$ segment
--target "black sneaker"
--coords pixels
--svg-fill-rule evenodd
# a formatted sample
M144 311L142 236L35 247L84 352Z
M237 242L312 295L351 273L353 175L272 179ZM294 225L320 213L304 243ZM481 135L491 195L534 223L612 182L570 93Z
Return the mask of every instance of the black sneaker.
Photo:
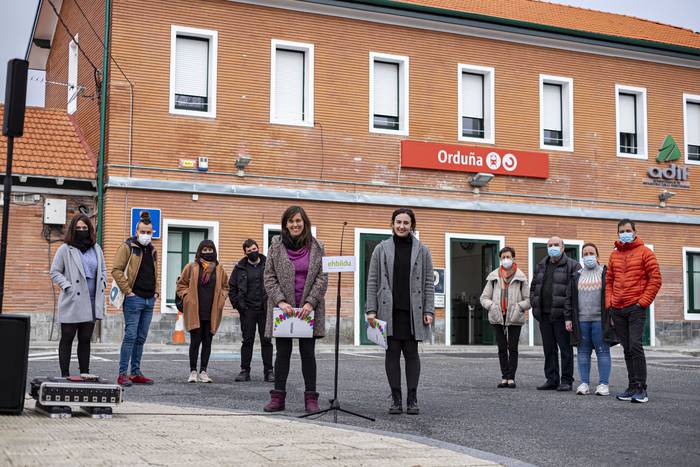
M242 370L235 378L235 382L243 382L250 381L250 374L248 371Z
M274 373L272 370L267 370L269 371L265 371L264 377L264 381L267 382L273 383L275 382Z
M417 401L417 389L413 389L408 391L407 400L407 409L405 413L413 415L419 415L419 409Z
M648 398L647 391L644 389L639 389L631 398L631 402L634 403L646 403L648 402Z
M625 391L616 395L616 398L621 401L631 401L633 396L634 396L637 391L635 389L631 388L628 387Z
M401 389L392 389L392 393L391 396L392 400L392 404L389 410L389 414L403 414L402 402Z

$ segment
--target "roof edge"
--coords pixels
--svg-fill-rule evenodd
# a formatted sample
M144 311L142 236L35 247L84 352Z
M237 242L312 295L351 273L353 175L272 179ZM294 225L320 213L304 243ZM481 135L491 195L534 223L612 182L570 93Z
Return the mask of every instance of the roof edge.
M444 8L416 4L393 0L362 0L350 1L343 0L339 2L350 8L357 8L357 4L411 12L464 19L532 30L597 40L613 43L628 45L689 55L700 59L700 48L689 47L644 39L638 39L566 28L524 21L466 12ZM327 3L322 0L304 0L316 3Z

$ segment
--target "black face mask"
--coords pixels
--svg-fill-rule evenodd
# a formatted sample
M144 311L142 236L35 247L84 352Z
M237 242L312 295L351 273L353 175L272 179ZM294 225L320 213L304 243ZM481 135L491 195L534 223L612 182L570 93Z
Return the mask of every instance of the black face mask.
M75 234L74 239L70 244L75 247L84 252L91 248L94 244L90 237L90 233L89 230L75 230Z
M203 253L199 256L204 260L210 262L216 261L216 254L214 253Z
M90 234L89 230L76 230L75 235L76 240L81 241L83 241L90 238Z
M256 251L248 253L246 255L249 261L253 262L257 262L260 254L259 251Z

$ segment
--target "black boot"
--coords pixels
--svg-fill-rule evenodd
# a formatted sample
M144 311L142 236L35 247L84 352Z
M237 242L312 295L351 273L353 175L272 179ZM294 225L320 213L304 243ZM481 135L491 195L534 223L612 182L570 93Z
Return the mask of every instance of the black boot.
M392 389L391 398L392 396L392 404L389 410L389 414L403 414L402 402L402 398L401 389Z
M409 389L407 396L407 414L415 415L419 414L419 408L417 402L417 389Z
M235 378L235 382L243 382L250 381L250 372L245 370L241 370L241 371Z

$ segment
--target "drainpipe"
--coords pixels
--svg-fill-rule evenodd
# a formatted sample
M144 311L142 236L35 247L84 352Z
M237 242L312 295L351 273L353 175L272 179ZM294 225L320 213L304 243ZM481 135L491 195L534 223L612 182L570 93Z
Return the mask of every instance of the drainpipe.
M103 241L104 200L104 164L106 140L106 116L108 92L108 88L107 84L109 73L109 52L111 0L105 0L104 40L103 57L102 78L100 96L100 129L99 152L97 174L97 241L102 247Z

